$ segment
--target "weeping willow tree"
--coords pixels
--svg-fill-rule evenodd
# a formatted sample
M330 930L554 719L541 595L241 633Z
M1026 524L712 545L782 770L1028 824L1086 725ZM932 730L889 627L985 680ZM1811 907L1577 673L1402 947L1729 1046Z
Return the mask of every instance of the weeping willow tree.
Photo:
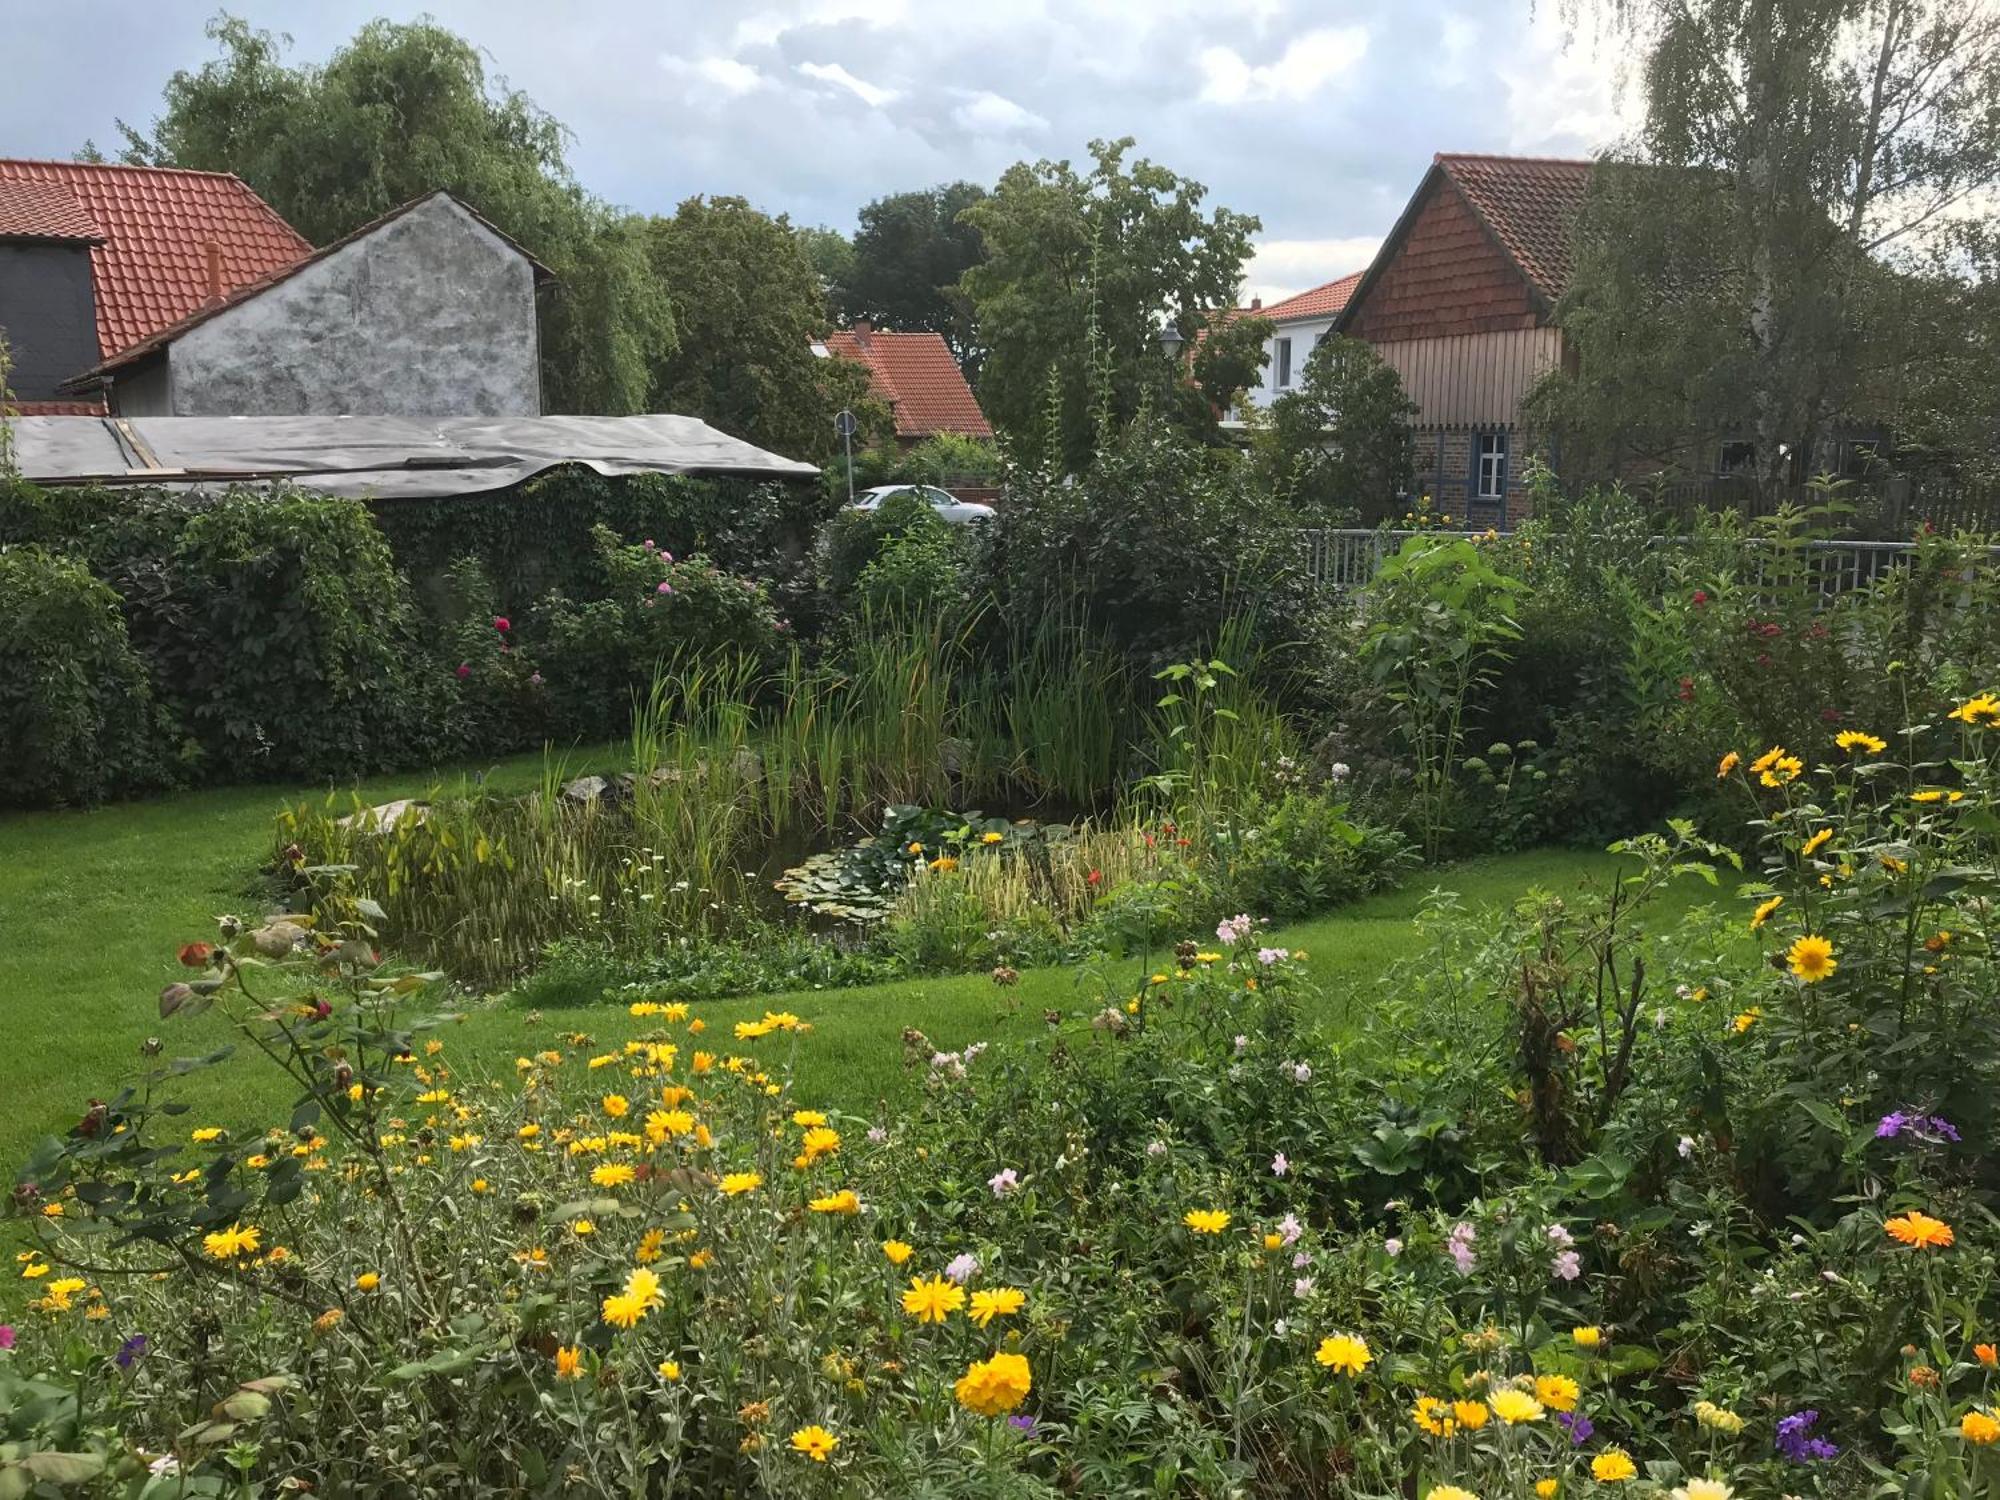
M1660 171L1601 170L1578 236L1576 277L1558 315L1580 358L1580 375L1554 377L1537 396L1536 408L1569 452L1631 458L1675 429L1699 435L1722 423L1753 443L1761 478L1779 479L1786 448L1803 449L1822 467L1839 417L1893 415L1911 363L1912 300L1943 291L1935 276L1976 279L1975 262L1949 251L1958 236L1992 223L2000 160L2000 8L1989 0L1563 0L1570 28L1613 33L1640 61L1634 77L1644 96L1644 121L1619 155ZM1922 319L1931 338L1975 335L1945 319Z

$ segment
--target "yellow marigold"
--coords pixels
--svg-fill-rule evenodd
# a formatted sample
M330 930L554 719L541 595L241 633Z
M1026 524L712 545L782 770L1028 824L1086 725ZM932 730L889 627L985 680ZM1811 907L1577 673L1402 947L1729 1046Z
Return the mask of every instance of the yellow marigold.
M636 1175L635 1169L631 1165L620 1163L603 1163L594 1168L591 1174L592 1184L602 1187L613 1188L628 1184L633 1181Z
M943 1323L950 1313L963 1307L966 1297L963 1288L941 1276L926 1278L913 1278L910 1287L902 1293L901 1301L904 1311L922 1323Z
M1989 1411L1973 1408L1961 1416L1960 1433L1965 1440L1980 1446L1990 1445L2000 1440L2000 1421Z
M631 1329L642 1319L646 1311L644 1304L628 1294L621 1293L603 1298L601 1312L602 1320L609 1325L622 1329Z
M1580 1396L1580 1390L1577 1382L1570 1377L1558 1374L1546 1374L1535 1377L1535 1396L1545 1407L1560 1412L1574 1411Z
M191 1140L197 1143L209 1143L214 1142L222 1138L226 1132L220 1127L202 1127L191 1130Z
M982 1328L988 1326L994 1318L1018 1313L1025 1304L1025 1292L1012 1288L996 1288L976 1291L972 1294L968 1313L969 1319Z
M379 1273L369 1271L357 1275L354 1283L357 1289L365 1293L377 1290L382 1282Z
M1477 1494L1459 1486L1446 1484L1434 1486L1425 1492L1424 1500L1481 1500Z
M1898 1242L1918 1249L1949 1248L1954 1244L1954 1232L1949 1224L1919 1211L1912 1210L1902 1215L1888 1219L1884 1226L1886 1232Z
M613 1118L621 1118L628 1114L631 1102L624 1096L616 1093L604 1096L601 1101L601 1107L606 1115Z
M1476 1431L1486 1426L1490 1415L1489 1408L1482 1402L1475 1400L1455 1400L1452 1404L1453 1415L1460 1427L1467 1431Z
M1740 757L1736 751L1730 750L1723 755L1718 763L1716 774L1717 779L1727 778L1737 767L1740 763Z
M1774 895L1762 902L1755 908L1750 923L1750 929L1755 932L1762 927L1784 902L1783 895Z
M1033 1386L1028 1360L1016 1353L1000 1352L986 1360L972 1363L954 1387L954 1393L960 1405L977 1414L989 1417L1003 1416L1019 1407Z
M557 1378L561 1380L576 1380L583 1374L584 1364L584 1355L581 1347L572 1345L558 1348L554 1357Z
M793 1432L789 1441L792 1448L817 1463L826 1464L841 1440L823 1426L810 1425Z
M823 1157L838 1152L842 1139L836 1130L823 1125L807 1128L802 1138L800 1156L804 1165L809 1165Z
M1343 1333L1326 1336L1318 1347L1314 1358L1319 1364L1331 1370L1351 1376L1359 1376L1371 1361L1372 1355L1365 1341L1359 1337Z
M1992 1343L1976 1343L1973 1347L1974 1354L1979 1363L1989 1369L2000 1367L2000 1347Z
M1831 942L1821 935L1808 934L1800 937L1792 944L1787 954L1788 968L1792 974L1808 984L1821 982L1832 974L1838 967Z
M891 1239L882 1242L881 1249L886 1258L894 1265L900 1267L908 1261L913 1254L913 1246L900 1240Z
M828 1125L828 1118L823 1112L816 1110L801 1109L793 1112L790 1119L795 1126L806 1128Z
M1552 1477L1537 1480L1534 1487L1538 1500L1550 1500L1560 1492L1560 1481Z
M1857 750L1870 754L1879 754L1887 748L1886 742L1872 735L1856 730L1844 730L1836 736L1835 743L1838 748L1851 754Z
M1592 1325L1573 1327L1572 1339L1575 1346L1588 1350L1595 1350L1601 1346L1603 1335L1600 1327Z
M1592 1475L1599 1483L1614 1483L1627 1481L1637 1476L1636 1464L1623 1449L1611 1448L1593 1457L1591 1467Z
M1546 1413L1541 1402L1527 1393L1510 1387L1494 1391L1488 1401L1492 1413L1509 1426L1541 1421Z
M1823 847L1831 840L1833 832L1832 827L1824 827L1816 832L1801 845L1801 856L1809 857Z
M1231 1216L1226 1210L1189 1210L1184 1215L1183 1222L1194 1233L1210 1235L1220 1234L1229 1224Z
M656 1372L662 1380L670 1383L678 1381L682 1374L682 1368L678 1361L669 1359L661 1362L657 1367Z
M232 1224L229 1229L210 1233L204 1236L203 1247L206 1254L215 1259L224 1260L257 1251L261 1242L261 1232L257 1227Z
M2000 699L1989 693L1982 693L1961 704L1951 712L1950 717L1971 727L1980 728L1991 727L2000 723Z
M857 1195L852 1189L844 1189L812 1200L808 1206L814 1212L828 1214L853 1215L859 1213L861 1205Z
M752 1192L762 1185L763 1179L760 1173L753 1171L746 1171L727 1174L722 1177L718 1185L721 1193L727 1196L736 1196Z

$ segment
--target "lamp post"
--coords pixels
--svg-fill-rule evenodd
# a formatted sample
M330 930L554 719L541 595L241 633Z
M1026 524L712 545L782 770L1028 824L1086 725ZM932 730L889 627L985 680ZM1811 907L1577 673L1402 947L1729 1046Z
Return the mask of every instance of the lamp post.
M1170 320L1160 328L1157 334L1157 340L1162 351L1171 362L1177 362L1179 354L1186 341L1176 323Z

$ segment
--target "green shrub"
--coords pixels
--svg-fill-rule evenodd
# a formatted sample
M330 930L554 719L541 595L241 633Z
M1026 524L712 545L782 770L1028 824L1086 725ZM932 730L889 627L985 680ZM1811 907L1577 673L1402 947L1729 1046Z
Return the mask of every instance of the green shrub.
M1293 920L1320 914L1380 890L1393 888L1418 861L1408 841L1395 831L1349 820L1347 804L1320 795L1294 792L1260 812L1241 837L1227 865L1225 905L1275 920Z
M13 807L93 801L156 783L154 712L145 667L131 648L116 592L97 580L79 563L36 547L0 547L0 768L0 800Z

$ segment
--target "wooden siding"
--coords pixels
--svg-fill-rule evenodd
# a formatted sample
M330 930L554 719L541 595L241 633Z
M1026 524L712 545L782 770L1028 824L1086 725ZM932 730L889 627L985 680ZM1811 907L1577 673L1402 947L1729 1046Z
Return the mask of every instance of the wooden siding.
M1540 321L1538 305L1528 283L1447 176L1433 169L1427 195L1389 261L1363 293L1360 307L1350 311L1347 331L1373 344L1532 328Z
M1510 426L1517 421L1521 401L1537 380L1563 358L1563 338L1556 328L1545 327L1377 343L1376 351L1400 376L1411 399L1420 407L1415 422L1421 428Z

